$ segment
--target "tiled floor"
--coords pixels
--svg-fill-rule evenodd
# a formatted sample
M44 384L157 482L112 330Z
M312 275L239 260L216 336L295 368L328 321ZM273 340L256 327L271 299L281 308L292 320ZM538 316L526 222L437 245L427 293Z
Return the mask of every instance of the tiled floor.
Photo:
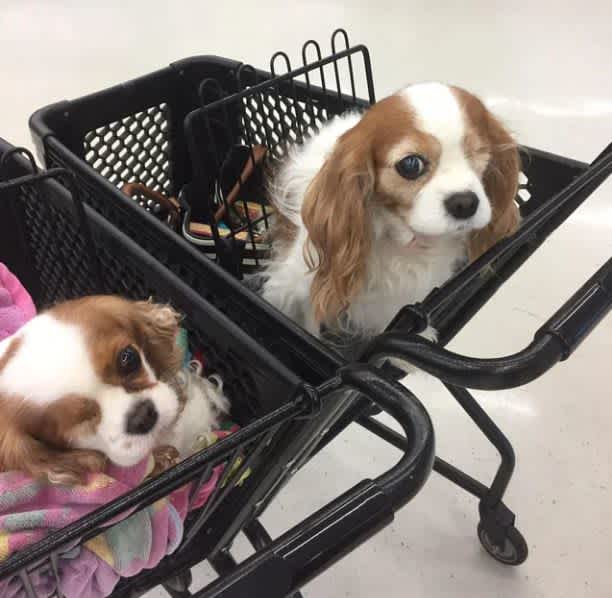
M367 43L372 53L378 97L411 80L434 79L453 81L479 93L490 102L525 144L590 161L612 138L612 100L610 6L606 1L514 3L496 0L421 4L384 0L260 2L103 2L4 0L0 12L0 135L19 145L30 142L26 119L35 108L55 100L74 97L147 72L182 57L200 53L217 53L265 66L271 52L282 47L297 57L300 41L312 37L324 40L337 24L347 27L355 41ZM591 336L571 360L531 385L514 391L477 395L514 442L519 466L507 498L529 543L530 558L521 568L507 569L485 556L475 538L476 502L435 475L411 504L398 514L394 523L306 588L305 597L422 597L571 598L612 596L612 460L610 366L612 351L612 317ZM529 341L534 330L612 251L612 183L606 185L558 232L454 342L452 348L474 355L492 356L516 351ZM360 430L351 430L300 474L263 519L275 535L364 476L379 473L396 455ZM439 453L488 480L496 462L494 453L435 382L415 375L409 384L429 407L437 430ZM196 572L199 583L209 578L204 566Z

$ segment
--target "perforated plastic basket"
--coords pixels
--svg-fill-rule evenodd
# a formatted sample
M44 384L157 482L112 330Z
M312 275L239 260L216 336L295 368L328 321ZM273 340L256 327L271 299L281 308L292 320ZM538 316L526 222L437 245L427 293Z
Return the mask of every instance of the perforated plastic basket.
M200 217L210 219L212 211L229 203L222 167L231 147L265 145L270 155L282 157L289 143L300 142L305 132L314 130L323 121L354 106L366 106L375 99L366 47L343 48L324 58L317 43L309 41L303 51L304 66L293 70L285 54L274 55L269 73L225 58L202 57L176 63L164 70L93 95L43 108L32 117L31 125L50 165L63 165L73 172L84 199L232 320L288 368L310 384L320 384L346 362L344 358L305 332L243 285L238 279L244 270L244 246L216 235L213 245L218 263L135 205L87 162L85 139L89 132L163 104L167 118L170 193L185 189L192 206L204 206ZM446 351L444 346L612 172L612 145L588 164L521 146L522 176L518 201L523 219L521 228L432 292L420 304L404 306L384 332L353 356L356 360L378 364L391 356L409 361L445 382L451 395L500 453L501 462L490 484L483 484L437 455L433 469L479 499L478 539L494 558L507 564L520 564L527 556L527 544L514 525L515 515L502 501L514 469L514 453L510 442L466 388L498 389L521 385L541 375L561 359L565 359L606 314L612 299L612 262L605 264L536 334L533 342L517 354L493 359L470 358ZM376 410L369 401L347 399L325 409L318 431L292 438L295 459L281 477L287 481L298 467L354 421L400 449L405 441L372 415ZM350 69L342 75L336 67L350 56L361 56L365 67L365 92L359 92ZM415 335L429 325L439 330L436 346ZM263 484L273 489L281 485L276 469ZM274 71L279 62L285 66L282 75ZM274 493L259 496L263 505ZM397 376L399 372L386 370L386 376ZM191 67L189 78L179 74ZM314 62L305 56L314 49ZM110 168L102 161L97 167Z

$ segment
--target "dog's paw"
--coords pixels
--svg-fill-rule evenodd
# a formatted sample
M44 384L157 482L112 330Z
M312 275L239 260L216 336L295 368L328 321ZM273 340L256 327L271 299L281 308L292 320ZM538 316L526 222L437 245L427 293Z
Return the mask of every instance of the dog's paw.
M154 466L151 476L153 477L158 475L169 469L178 463L180 459L179 451L175 447L168 445L157 447L153 450Z

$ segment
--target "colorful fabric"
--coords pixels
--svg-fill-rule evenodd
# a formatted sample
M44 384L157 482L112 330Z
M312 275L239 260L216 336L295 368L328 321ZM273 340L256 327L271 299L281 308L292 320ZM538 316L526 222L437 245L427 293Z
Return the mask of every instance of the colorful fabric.
M190 502L191 484L187 485L139 512L125 513L108 524L108 529L82 546L75 546L59 558L59 588L65 596L86 596L90 598L101 598L110 594L121 577L129 577L156 566L166 555L172 553L180 544L183 534L183 523L190 509L199 508L205 504L219 481L224 465L214 467L212 475ZM44 538L49 534L78 520L97 508L114 500L138 486L152 472L153 460L151 456L132 468L121 468L110 464L104 473L89 475L84 485L78 486L53 485L18 472L0 473L0 562ZM37 596L50 596L55 590L54 576L50 570L42 568L31 575ZM26 595L18 578L0 581L0 597L19 598ZM202 449L236 431L237 426L230 424L203 439Z
M3 263L0 263L0 340L12 335L28 321L36 315L36 309L32 300L28 293L18 280L8 269Z
M181 327L177 335L176 342L179 347L183 353L183 367L188 367L190 362L192 359L192 355L190 351L188 333L186 329Z

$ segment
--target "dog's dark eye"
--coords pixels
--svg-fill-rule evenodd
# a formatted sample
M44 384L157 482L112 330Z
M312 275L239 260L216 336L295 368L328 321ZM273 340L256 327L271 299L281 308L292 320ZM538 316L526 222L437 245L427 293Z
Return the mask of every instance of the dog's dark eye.
M119 371L122 375L129 375L139 370L141 366L141 360L140 355L136 349L131 346L127 346L120 351L117 358L117 364Z
M415 155L410 155L405 157L396 163L396 170L401 176L407 179L412 180L416 179L424 173L426 169L426 162L421 156Z

